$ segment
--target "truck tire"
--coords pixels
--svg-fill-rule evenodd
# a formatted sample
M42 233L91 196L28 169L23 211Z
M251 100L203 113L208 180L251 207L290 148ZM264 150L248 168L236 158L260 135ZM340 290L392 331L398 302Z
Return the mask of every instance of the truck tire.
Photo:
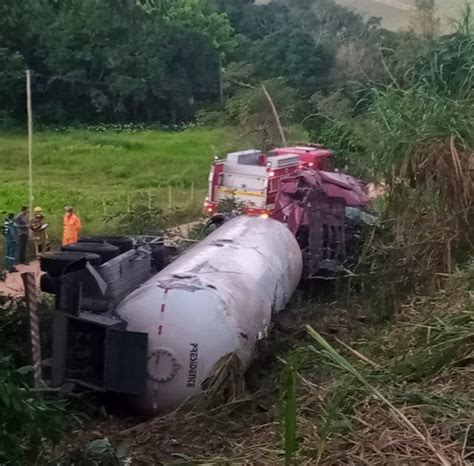
M40 278L40 287L41 291L46 293L55 295L59 293L60 289L61 281L60 277L55 277L50 275L46 273L47 274L43 274Z
M167 257L165 246L161 244L161 245L154 246L152 249L152 264L154 267L156 272L158 272L162 270L166 265Z
M119 248L121 253L127 252L129 250L133 248L133 240L125 236L97 236L83 236L79 238L79 243L106 243L110 244Z
M62 251L88 252L96 254L100 256L103 263L107 262L120 254L120 249L117 247L107 243L86 243L76 243L61 247Z
M224 214L215 214L214 216L210 218L206 224L208 231L211 232L223 225L228 219Z
M40 266L41 270L48 273L52 277L57 277L61 275L67 266L82 259L86 259L91 265L100 265L102 262L99 255L86 252L68 252L61 251L57 252L45 253L40 258Z

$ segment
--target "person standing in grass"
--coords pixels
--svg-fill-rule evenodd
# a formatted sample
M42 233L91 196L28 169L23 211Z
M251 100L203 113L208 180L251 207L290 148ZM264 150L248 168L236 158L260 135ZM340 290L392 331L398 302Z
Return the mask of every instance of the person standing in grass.
M34 210L34 215L31 221L31 229L33 232L33 240L35 247L35 253L37 258L41 254L50 250L50 246L47 233L47 229L48 225L45 221L42 208L37 206Z
M26 253L28 240L29 236L29 225L28 208L25 206L23 206L20 213L15 217L16 230L18 239L17 249L18 263L27 265Z
M64 225L63 240L62 244L65 245L72 244L78 242L79 236L82 226L80 218L74 213L74 209L71 207L65 207Z
M18 271L15 267L16 253L16 236L17 238L16 226L13 213L10 213L5 219L3 227L3 234L6 240L6 252L5 256L6 260L6 271L12 273Z

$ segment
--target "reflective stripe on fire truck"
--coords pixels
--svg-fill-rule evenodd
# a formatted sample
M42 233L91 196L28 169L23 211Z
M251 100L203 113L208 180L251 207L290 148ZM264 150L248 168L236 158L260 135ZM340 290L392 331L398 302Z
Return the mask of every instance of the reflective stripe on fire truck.
M231 194L235 196L247 196L260 197L264 197L264 192L260 192L242 191L237 191L230 189L219 187L218 186L217 191L218 193L222 193L227 194L225 193Z

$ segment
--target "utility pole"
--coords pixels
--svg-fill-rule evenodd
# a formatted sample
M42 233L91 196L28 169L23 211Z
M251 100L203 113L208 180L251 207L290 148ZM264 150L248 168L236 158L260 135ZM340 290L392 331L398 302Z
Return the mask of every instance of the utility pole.
M33 156L32 152L33 136L33 127L32 108L31 85L31 73L28 68L26 71L26 80L27 102L28 129L28 151L29 173L29 213L31 217L33 208Z

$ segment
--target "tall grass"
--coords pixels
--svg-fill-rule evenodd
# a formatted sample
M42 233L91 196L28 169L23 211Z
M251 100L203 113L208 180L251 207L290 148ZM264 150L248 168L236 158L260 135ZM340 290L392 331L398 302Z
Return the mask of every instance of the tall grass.
M282 416L283 434L285 457L285 465L292 465L295 455L298 449L298 443L297 420L298 416L297 397L297 369L295 364L296 358L291 354L290 357L286 363L283 372L283 379Z
M474 323L472 299L472 265L465 270L452 276L442 291L436 294L415 296L401 305L391 324L370 326L366 309L364 314L366 327L357 339L348 344L334 336L334 326L345 324L337 313L334 317L335 324L329 326L321 316L311 318L319 330L312 326L305 327L311 339L308 345L299 343L286 359L281 385L284 394L281 421L284 434L286 456L301 464L386 464L418 462L425 464L467 464L474 451L474 436L471 428L474 405L472 399L472 356L474 337ZM293 389L295 380L300 387L296 393ZM308 312L317 313L313 306L308 306Z
M457 33L431 41L408 36L403 47L415 49L414 57L391 57L386 66L390 79L389 86L366 84L363 90L364 106L324 124L319 133L325 143L340 148L352 169L384 182L387 194L382 210L383 232L378 232L358 270L360 281L372 288L377 280L395 285L395 293L421 287L439 287L441 274L451 274L458 263L467 261L474 242L474 181L471 164L474 157L474 37L472 30L471 10L467 9Z
M444 466L448 466L451 464L448 458L437 448L433 445L427 436L422 433L403 412L399 409L374 385L358 370L318 333L312 327L308 326L307 330L310 335L322 348L322 354L325 359L335 366L340 368L349 374L360 383L375 397L386 405L401 424L413 431L416 436L421 440L426 443L429 448Z

